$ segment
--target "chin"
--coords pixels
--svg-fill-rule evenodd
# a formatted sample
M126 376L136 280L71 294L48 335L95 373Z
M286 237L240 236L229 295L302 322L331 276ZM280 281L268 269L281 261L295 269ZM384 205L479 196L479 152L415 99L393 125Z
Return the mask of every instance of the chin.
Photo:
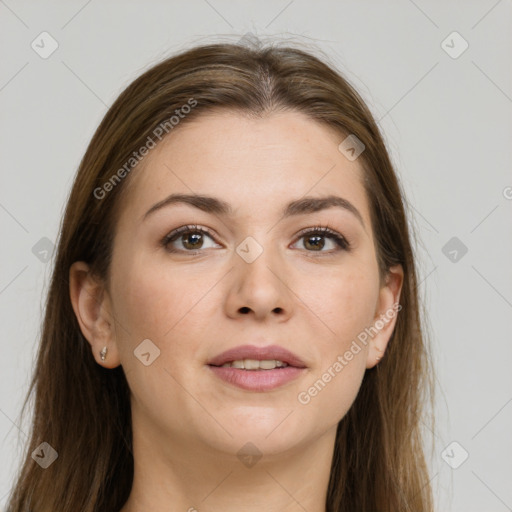
M205 442L216 449L227 454L240 456L245 451L249 452L253 449L266 455L279 454L290 450L313 437L313 433L308 435L303 423L299 425L292 418L291 410L284 412L280 410L272 415L268 414L256 421L255 415L245 420L238 418L233 422L224 422L223 426L232 436L224 432L219 438L211 439L211 430L203 434L209 434Z

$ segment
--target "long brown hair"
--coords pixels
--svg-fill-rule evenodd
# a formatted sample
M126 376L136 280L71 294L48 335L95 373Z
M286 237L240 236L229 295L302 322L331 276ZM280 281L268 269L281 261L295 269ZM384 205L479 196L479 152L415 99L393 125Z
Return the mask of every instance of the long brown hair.
M79 166L61 225L36 364L21 415L35 390L34 413L24 460L7 506L8 512L119 511L128 498L133 480L132 434L129 387L121 365L111 370L97 364L82 333L71 305L69 289L69 269L74 261L86 261L96 274L107 281L120 196L130 178L126 162L154 136L158 126L167 126L166 133L214 108L230 109L254 116L264 116L280 110L298 111L340 132L340 140L352 133L366 146L359 159L363 169L381 276L393 265L401 264L405 274L399 303L402 307L383 360L374 368L367 370L355 402L338 426L326 504L327 512L382 511L431 512L432 494L421 433L421 420L428 397L432 400L431 364L418 294L417 270L405 210L405 198L377 125L360 95L327 59L291 45L254 45L219 43L193 47L158 63L130 84L109 109L93 137ZM45 441L58 452L58 459L44 470L31 455ZM168 123L175 111L190 103L191 97L196 103L174 128Z

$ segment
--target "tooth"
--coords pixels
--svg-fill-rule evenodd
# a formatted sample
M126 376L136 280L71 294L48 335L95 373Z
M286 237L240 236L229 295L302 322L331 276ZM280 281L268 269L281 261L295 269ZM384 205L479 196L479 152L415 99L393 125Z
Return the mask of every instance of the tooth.
M251 359L246 359L243 361L244 367L247 370L258 370L260 367L260 361Z
M278 360L262 360L247 359L243 360L236 360L231 362L227 362L221 365L223 367L231 367L239 369L243 369L252 371L257 370L271 370L277 368L283 368L288 366L288 364Z

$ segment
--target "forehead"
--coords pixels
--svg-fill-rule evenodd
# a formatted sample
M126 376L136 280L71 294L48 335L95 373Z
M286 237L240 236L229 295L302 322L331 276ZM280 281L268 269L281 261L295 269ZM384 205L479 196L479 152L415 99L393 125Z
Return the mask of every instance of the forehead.
M337 148L346 136L298 112L285 112L275 113L263 118L252 118L237 112L225 111L214 111L201 114L193 121L185 122L158 144L129 175L130 186L123 192L121 212L129 205L130 215L141 215L156 202L173 192L205 194L222 198L232 204L235 210L248 215L281 207L288 200L307 196L334 194L340 195L357 205L368 226L368 209L363 184L363 169L358 161L349 161Z

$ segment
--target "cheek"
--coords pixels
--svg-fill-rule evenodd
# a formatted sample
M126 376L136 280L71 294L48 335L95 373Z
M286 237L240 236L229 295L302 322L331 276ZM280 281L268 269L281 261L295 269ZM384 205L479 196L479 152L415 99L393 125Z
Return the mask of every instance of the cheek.
M129 337L129 344L131 349L146 338L154 340L155 344L166 351L178 351L180 344L175 342L185 335L188 345L188 350L194 350L189 344L195 342L190 329L201 329L201 324L207 324L209 317L208 309L213 309L208 293L218 280L212 273L207 274L177 266L172 268L168 265L162 265L154 261L137 260L131 261L125 260L112 281L117 285L114 294L116 298L115 309L118 320L125 328L121 334Z
M342 266L331 272L320 271L315 275L310 273L308 279L299 279L300 290L298 294L311 313L311 322L318 327L319 340L325 340L327 352L331 352L335 349L340 350L353 339L371 323L373 319L378 298L378 276L370 263L346 265Z
M160 339L163 333L172 327L173 313L179 309L180 305L177 295L174 291L165 285L165 281L151 267L147 267L147 271L142 268L134 269L126 274L119 286L117 295L116 308L121 321L126 322L126 326L130 336L134 341L139 338Z
M365 371L365 367L361 352L348 363L344 365L335 359L331 361L301 389L297 397L298 406L306 418L323 428L327 425L334 426L344 417L356 399Z
M378 284L377 277L365 267L364 271L353 266L345 271L339 271L323 281L322 291L313 294L310 290L305 301L315 314L310 315L311 319L319 328L308 332L313 336L318 358L310 377L300 389L297 400L304 412L315 417L322 417L317 423L334 425L343 418L355 400L366 370L367 346L358 340L358 336L372 321L378 296Z

